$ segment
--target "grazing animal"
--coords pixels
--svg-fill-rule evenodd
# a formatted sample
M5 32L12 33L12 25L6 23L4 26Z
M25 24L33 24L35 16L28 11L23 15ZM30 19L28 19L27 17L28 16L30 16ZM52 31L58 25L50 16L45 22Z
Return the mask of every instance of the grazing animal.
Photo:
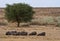
M17 31L11 31L11 35L16 35L17 33Z
M21 32L19 32L15 35L21 35Z
M40 33L36 36L45 36L46 33L44 32Z
M37 33L36 32L32 32L28 35L37 35Z
M28 33L23 31L22 32L18 32L17 35L26 36L28 35Z
M8 33L7 31L5 35L11 35L11 32L8 31Z
M16 35L17 33L17 31L10 31L6 32L6 35Z

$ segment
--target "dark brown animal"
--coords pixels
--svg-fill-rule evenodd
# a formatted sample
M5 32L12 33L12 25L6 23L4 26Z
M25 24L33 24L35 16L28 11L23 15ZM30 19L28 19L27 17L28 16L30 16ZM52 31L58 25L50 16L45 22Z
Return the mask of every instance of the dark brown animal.
M32 32L28 35L37 35L37 33L36 32Z
M46 33L44 32L40 33L36 36L45 36Z

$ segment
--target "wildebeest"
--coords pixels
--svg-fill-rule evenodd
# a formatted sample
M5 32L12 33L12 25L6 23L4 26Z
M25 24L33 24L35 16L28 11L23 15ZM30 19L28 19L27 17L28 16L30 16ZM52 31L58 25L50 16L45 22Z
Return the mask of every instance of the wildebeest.
M6 35L16 35L17 33L17 31L10 31L6 32Z
M17 33L17 31L11 31L11 35L16 35Z
M16 36L17 34L17 36L22 34L20 33L22 32L17 32Z
M5 33L7 34L5 35L11 35L11 32L9 31Z
M45 36L46 33L44 32L40 33L36 36Z
M19 32L15 31L10 31L6 32L6 35L17 35L18 36L19 35L24 36L28 35L28 33L23 31Z
M28 35L36 35L38 34L34 31L35 32L32 32Z
M27 36L29 34L27 32L21 31L23 32L18 32L17 35L23 36Z

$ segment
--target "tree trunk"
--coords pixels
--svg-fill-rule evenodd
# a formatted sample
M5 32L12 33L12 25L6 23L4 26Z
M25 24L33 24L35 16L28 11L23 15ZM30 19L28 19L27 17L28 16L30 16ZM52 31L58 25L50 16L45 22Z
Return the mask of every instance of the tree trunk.
M21 26L20 25L19 21L18 23L17 21L17 27Z

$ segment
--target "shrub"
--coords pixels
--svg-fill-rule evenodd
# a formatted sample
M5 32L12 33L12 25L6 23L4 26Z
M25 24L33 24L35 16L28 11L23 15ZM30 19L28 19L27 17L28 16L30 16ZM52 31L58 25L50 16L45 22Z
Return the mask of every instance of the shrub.
M47 15L46 17L36 18L38 19L33 19L31 23L29 24L34 25L54 25L60 27L60 16L56 17L49 16L49 18Z
M51 17L47 17L43 18L46 20L43 20L47 22L45 23L49 25L54 25L55 23L54 18L50 16Z
M56 24L56 26L60 27L60 16L55 18Z
M39 19L33 19L31 23L31 24L36 25L54 25L55 23L54 18L50 16L51 17L46 16L48 17L37 18Z
M8 24L4 22L0 22L1 27L2 26L6 26Z
M33 19L30 23L30 25L40 25L39 20L35 19Z

